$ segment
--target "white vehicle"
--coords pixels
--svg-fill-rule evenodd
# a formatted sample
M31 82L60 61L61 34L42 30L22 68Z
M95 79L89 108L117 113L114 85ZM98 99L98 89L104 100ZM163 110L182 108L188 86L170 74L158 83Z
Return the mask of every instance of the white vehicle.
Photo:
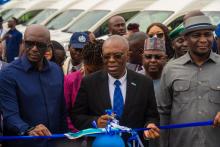
M193 0L192 2L185 6L182 10L178 11L171 16L163 22L166 26L167 25L170 30L174 29L175 28L180 25L183 21L183 18L186 13L190 11L196 10L200 10L202 9L214 1L215 0Z
M69 7L64 11L56 16L56 17L52 19L47 23L45 24L48 29L53 30L62 30L77 18L84 14L87 11L93 7L101 2L103 0L80 0L82 1L77 0L77 3Z
M13 0L11 1L10 1L2 6L0 7L0 11L1 15L4 15L6 13L17 4L23 0Z
M3 14L3 19L6 20L13 16L14 17L19 19L20 23L24 23L29 20L35 16L40 12L46 8L50 5L53 4L59 0L31 0L33 1L25 0L27 1L22 1L12 8L9 12L4 15Z
M140 30L144 32L146 32L148 26L153 23L157 22L161 23L165 23L168 20L174 17L178 14L183 14L193 8L198 8L202 7L200 6L199 5L203 5L203 0L199 0L199 2L198 6L197 7L193 6L192 8L192 3L195 2L197 2L198 4L198 0L185 0L180 2L176 0L159 0L150 6L145 8L142 12L139 13L135 16L129 20L128 20L127 24L132 23L136 23L140 24Z
M36 15L36 16L22 24L17 26L17 28L19 31L24 32L27 25L35 24L39 24L43 25L45 24L51 19L63 11L69 6L72 5L78 1L76 0L61 0L63 1L58 1L54 4L48 6L50 7L48 7Z
M124 17L126 21L127 20L131 17L138 13L141 10L156 1L154 0L104 0L98 5L97 5L86 13L80 17L75 20L71 25L71 26L65 29L63 33L59 33L59 37L55 38L59 41L65 42L69 42L70 37L74 31L90 31L95 33L96 37L103 36L101 35L105 35L108 33L107 26L107 22L109 18L115 15L120 15Z
M21 7L24 7L25 4L26 6L29 1L27 0L14 0L16 1L12 1L4 6L5 7L2 7L1 11L1 15L3 18L3 19L7 21L8 19L16 14L20 13L20 12L25 10Z
M82 0L67 9L58 15L54 18L49 21L46 25L47 28L50 29L51 35L52 40L55 40L61 42L65 48L66 49L69 42L69 40L72 34L70 33L63 33L62 30L64 29L71 24L71 23L84 14L89 10L97 5L103 1L106 1L104 0ZM109 1L111 0L107 0Z
M61 1L57 1L57 3L56 3L52 5L51 5L44 10L38 14L33 18L25 23L24 25L37 24L45 25L49 20L61 13L69 7L80 1L76 0L63 0Z
M88 12L78 20L73 23L70 28L66 29L66 32L74 32L74 30L83 31L89 30L90 31L95 33L96 37L97 37L108 34L107 26L107 22L109 18L115 15L120 15L124 17L126 21L146 7L155 2L155 0L129 0L125 1L121 0L122 1L114 0L109 0L111 1L107 1L103 2L103 5L99 5L95 8ZM89 23L84 23L84 22L88 22Z
M216 25L220 23L220 8L219 10L220 6L220 1L218 0L216 0L214 1L202 9L200 10L203 12L208 16L210 17L212 24Z

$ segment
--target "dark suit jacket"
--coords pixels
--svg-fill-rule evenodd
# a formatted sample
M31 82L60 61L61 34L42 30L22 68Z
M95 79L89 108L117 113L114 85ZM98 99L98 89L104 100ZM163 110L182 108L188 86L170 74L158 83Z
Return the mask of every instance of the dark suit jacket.
M156 101L155 99L153 83L150 79L145 76L141 75L130 70L127 70L127 87L125 103L123 112L122 116L120 120L120 125L126 126L132 128L138 128L143 127L150 122L155 123L159 123L159 117L156 105ZM72 111L71 118L76 128L80 130L90 128L92 127L91 122L98 119L98 117L105 114L105 109L112 109L111 104L109 92L108 80L108 76L107 72L103 71L99 71L86 77L82 81L81 86L77 95L75 104Z

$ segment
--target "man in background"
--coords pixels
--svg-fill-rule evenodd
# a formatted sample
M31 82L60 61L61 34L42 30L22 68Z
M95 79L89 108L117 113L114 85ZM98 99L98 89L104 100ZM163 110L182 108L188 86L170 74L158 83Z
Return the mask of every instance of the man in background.
M5 35L6 31L3 27L3 23L4 21L1 15L0 17L0 60L4 60L5 59L4 55L5 57L5 41L3 41L3 36Z
M181 34L184 30L184 27L182 23L181 25L180 25L172 31L169 33L169 37L171 38L172 43L172 47L174 50L174 57L169 60L171 61L180 57L184 55L188 51L188 47L187 42L183 35Z
M133 34L137 32L139 32L139 24L137 23L130 23L127 25L127 29L126 38L128 38Z
M87 42L89 42L89 37L88 33L84 32L74 32L70 39L69 49L70 53L70 57L67 58L64 63L63 67L63 71L66 76L69 73L77 71L82 67L82 50Z
M133 34L128 38L129 44L129 57L127 65L126 65L128 69L138 72L142 70L143 70L142 65L142 56L144 48L144 44L145 40L147 37L146 33L141 32L137 32Z
M10 30L3 36L2 40L5 40L6 44L5 54L6 60L9 63L15 60L15 58L19 56L20 51L22 42L22 33L20 32L16 29L16 25L18 24L18 20L16 18L12 17L8 22L8 26Z

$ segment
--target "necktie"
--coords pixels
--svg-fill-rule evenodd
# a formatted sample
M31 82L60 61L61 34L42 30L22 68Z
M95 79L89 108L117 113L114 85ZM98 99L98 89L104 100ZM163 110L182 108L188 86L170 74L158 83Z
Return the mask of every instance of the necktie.
M122 93L120 87L121 84L119 80L116 80L114 83L115 87L113 101L113 110L116 114L116 116L118 116L120 118L123 112L123 103L124 105L123 100L123 98Z

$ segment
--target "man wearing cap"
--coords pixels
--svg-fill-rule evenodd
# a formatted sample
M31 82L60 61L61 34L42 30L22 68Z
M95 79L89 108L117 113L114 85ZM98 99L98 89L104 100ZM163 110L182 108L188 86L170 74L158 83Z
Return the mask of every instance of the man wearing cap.
M82 50L87 42L89 42L89 38L88 33L84 32L74 32L70 39L69 47L70 55L72 57L67 58L63 66L63 70L65 75L72 72L76 71L80 69L82 65L82 53L81 55Z
M187 42L184 37L184 36L180 33L184 31L184 28L182 23L181 25L180 25L172 31L169 34L170 39L171 37L172 43L172 49L173 47L175 54L174 52L174 57L169 60L170 61L171 61L180 57L184 55L188 50Z
M219 78L220 70L220 56L212 52L211 48L214 37L213 36L213 31L215 28L211 23L209 18L199 11L192 11L185 15L184 20L184 31L182 32L187 42L188 42L189 50L186 54L179 58L168 63L164 68L161 79L161 96L158 105L159 112L163 123L160 125L176 124L197 122L213 120L213 126L194 127L178 129L170 129L168 139L169 143L169 147L219 147L220 128L218 127L220 124L220 82Z
M12 17L8 22L8 27L11 29L4 35L2 40L5 40L6 41L6 45L5 56L8 63L12 62L15 58L16 57L18 57L20 51L20 47L22 43L22 33L20 32L15 28L18 23L18 20L16 18Z
M146 75L150 77L153 81L154 88L156 101L158 103L160 96L159 98L160 90L160 79L163 68L165 65L167 61L167 57L166 53L165 44L164 40L159 38L154 37L152 38L147 38L145 41L144 45L143 60L143 64L144 70L138 72ZM155 147L159 146L159 141L160 140L153 140L149 142L150 147ZM163 142L160 141L162 144ZM160 132L163 133L163 131ZM161 141L161 136L160 139Z

